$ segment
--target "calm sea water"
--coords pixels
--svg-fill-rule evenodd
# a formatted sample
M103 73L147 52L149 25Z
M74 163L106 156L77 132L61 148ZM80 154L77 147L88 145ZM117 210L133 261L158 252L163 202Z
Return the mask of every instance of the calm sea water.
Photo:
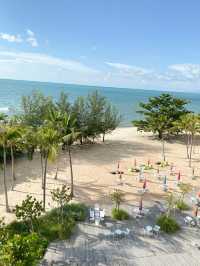
M94 90L98 90L112 102L119 110L123 117L122 126L131 126L130 121L140 116L136 112L138 109L138 103L141 101L147 101L148 97L161 95L161 91L135 89L117 88L94 86L77 85L65 84L37 82L24 81L8 80L0 80L0 112L4 111L11 114L12 113L20 110L20 106L21 96L30 94L33 90L37 89L42 91L46 95L51 95L54 99L58 98L61 91L63 90L69 94L69 98L71 102L78 96L83 96ZM169 92L176 96L188 99L191 103L187 105L189 109L196 112L200 112L200 94L193 93Z

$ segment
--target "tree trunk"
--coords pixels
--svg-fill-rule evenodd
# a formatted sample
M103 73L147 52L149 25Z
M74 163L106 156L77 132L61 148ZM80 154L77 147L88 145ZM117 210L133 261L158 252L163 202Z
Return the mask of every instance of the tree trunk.
M105 133L103 133L102 140L104 143L105 139Z
M5 198L6 212L10 212L8 200L7 188L6 179L6 148L4 144L3 149L3 156L4 160L3 171L3 180L4 188Z
M165 145L163 137L162 140L162 158L165 163L166 158L165 157Z
M46 202L46 181L47 167L48 155L46 155L45 160L44 171L43 186L43 206L45 212Z
M193 148L193 135L191 135L190 140L190 146L189 159L189 167L191 167L192 154Z
M186 139L187 138L186 142L187 140L186 145L187 155L187 159L189 159L189 151L190 139L190 135L187 135Z
M15 170L14 163L15 165L14 158L13 146L11 144L10 149L11 153L11 157L12 171L12 185L11 189L13 190L15 181L16 179L15 174Z
M42 190L44 187L44 170L43 161L43 157L41 153L40 155L41 169L42 183Z
M69 145L68 149L69 159L70 167L71 181L71 198L75 197L74 196L74 191L73 176L73 169L72 165L71 150Z
M158 138L161 139L162 139L163 136L162 131L159 130L158 133Z

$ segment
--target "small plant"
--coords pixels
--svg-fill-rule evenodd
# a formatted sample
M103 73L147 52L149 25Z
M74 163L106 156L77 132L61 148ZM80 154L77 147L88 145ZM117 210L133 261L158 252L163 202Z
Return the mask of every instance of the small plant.
M188 193L190 193L192 189L192 186L189 184L180 182L182 183L179 184L179 188L181 192L181 198L180 198L183 202L185 197Z
M176 204L177 209L179 209L181 211L186 211L190 209L190 207L182 200L178 200Z
M124 201L124 193L121 191L117 189L112 193L111 194L111 199L115 204L115 209L119 211L120 204Z
M70 201L71 197L70 193L69 192L69 187L68 189L66 185L63 185L61 189L59 188L55 189L51 192L52 198L53 202L54 201L58 204L59 216L61 223L63 223L64 215L64 206Z
M161 230L167 233L170 233L168 234L174 233L180 229L180 227L178 223L177 223L175 219L170 216L168 216L166 214L159 216L159 217L156 222L156 224L158 224L160 226Z
M170 192L167 196L167 200L166 198L167 204L167 211L166 216L168 216L168 218L171 214L172 210L175 210L176 208L177 199L174 194Z
M112 211L112 218L118 220L125 220L129 219L129 215L125 210L121 209L119 209L113 208Z
M14 237L8 240L5 245L4 244L1 251L1 255L0 262L3 265L15 265L19 266L36 265L39 259L41 259L47 246L47 241L40 237L35 233L30 234L26 236L20 235L14 235Z
M35 198L29 195L27 195L26 199L22 201L22 204L20 205L16 205L15 213L18 220L26 221L30 223L30 228L33 233L34 231L34 225L36 224L38 217L40 217L43 211L42 202L40 202Z

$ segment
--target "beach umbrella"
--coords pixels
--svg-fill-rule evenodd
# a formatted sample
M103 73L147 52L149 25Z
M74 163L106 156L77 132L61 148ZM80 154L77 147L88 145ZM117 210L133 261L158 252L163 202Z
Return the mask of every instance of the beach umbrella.
M143 185L143 189L146 189L147 183L146 179L145 178Z
M141 197L139 205L139 211L141 212L143 208L143 202Z
M180 181L181 177L181 175L180 170L177 177L177 181Z
M166 185L167 183L167 176L165 175L163 180L163 184Z

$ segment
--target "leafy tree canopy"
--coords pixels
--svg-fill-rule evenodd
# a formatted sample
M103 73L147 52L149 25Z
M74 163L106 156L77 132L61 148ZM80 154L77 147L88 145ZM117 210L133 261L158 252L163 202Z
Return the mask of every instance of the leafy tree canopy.
M180 117L189 112L186 108L187 100L175 97L170 94L164 93L157 97L153 97L149 98L148 102L146 103L141 102L139 105L141 109L137 112L139 113L143 116L143 120L137 120L133 121L133 125L137 127L139 129L137 130L146 131L151 131L154 133L158 133L160 139L161 137L162 139L164 133L169 133L170 131L173 127L173 123L178 120L180 119Z

